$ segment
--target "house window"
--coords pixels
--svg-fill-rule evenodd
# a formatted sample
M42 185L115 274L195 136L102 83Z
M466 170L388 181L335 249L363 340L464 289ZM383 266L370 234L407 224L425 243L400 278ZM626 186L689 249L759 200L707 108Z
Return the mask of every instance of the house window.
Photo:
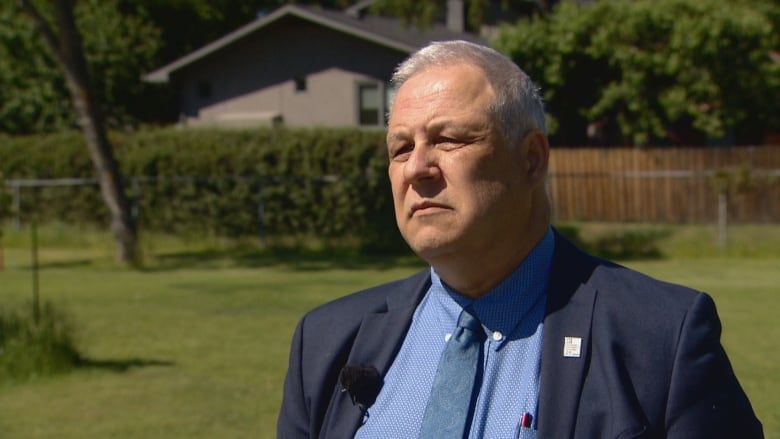
M358 84L358 101L359 125L364 126L378 126L383 119L381 112L382 107L380 97L380 88L378 84L374 83Z
M298 77L294 79L295 89L296 92L303 92L307 90L307 81L306 77Z
M206 81L200 81L197 85L197 93L199 98L204 99L210 99L212 96L212 87L210 82Z

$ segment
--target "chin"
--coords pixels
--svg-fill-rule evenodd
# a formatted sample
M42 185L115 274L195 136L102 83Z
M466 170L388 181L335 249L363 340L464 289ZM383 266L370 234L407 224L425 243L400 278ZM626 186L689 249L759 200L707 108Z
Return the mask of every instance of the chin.
M440 240L430 241L419 240L415 242L408 242L413 251L421 258L430 263L432 261L440 258L455 251L454 246L452 242Z

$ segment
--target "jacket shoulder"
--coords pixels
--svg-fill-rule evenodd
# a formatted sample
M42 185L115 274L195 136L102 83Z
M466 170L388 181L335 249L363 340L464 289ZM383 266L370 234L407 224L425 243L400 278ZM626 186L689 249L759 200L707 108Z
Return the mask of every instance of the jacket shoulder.
M613 308L621 314L641 312L647 316L652 316L659 313L668 315L671 310L677 310L678 315L684 315L686 310L702 295L706 294L691 288L657 279L648 275L616 263L599 258L584 252L564 238L558 236L556 240L556 254L552 274L551 284L554 290L568 292L551 298L555 307L563 307L570 298L570 292L579 290L582 285L597 291L597 301L601 307Z
M666 309L670 307L688 309L698 296L705 293L692 288L658 279L630 268L615 264L604 264L599 266L594 271L591 280L598 290L599 298L613 300L622 305L634 305L649 311L655 308L662 308Z
M409 277L364 289L333 300L317 307L305 314L303 318L308 326L338 322L340 326L347 326L358 325L365 314L386 311L394 302L407 303L412 300L416 300L413 295L429 280L430 274L428 270L424 270Z

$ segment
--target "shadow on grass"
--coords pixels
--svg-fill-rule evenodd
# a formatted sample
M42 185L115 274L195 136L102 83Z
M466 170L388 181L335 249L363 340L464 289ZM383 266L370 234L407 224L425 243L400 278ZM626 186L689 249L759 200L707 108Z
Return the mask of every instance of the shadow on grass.
M98 369L116 372L126 372L133 368L160 366L173 366L176 364L172 361L140 359L136 358L117 360L100 360L85 358L79 358L76 362L75 366L79 369Z
M423 267L424 263L410 252L400 252L389 254L362 253L349 250L317 250L279 249L266 250L238 248L158 253L153 256L153 261L143 266L141 271L162 271L186 268L207 268L242 267L246 268L275 267L298 271L315 271L337 269L388 269L402 267Z
M79 268L88 267L93 264L93 260L85 258L81 259L72 259L53 261L49 261L39 262L38 265L39 269L60 269ZM24 270L32 270L32 264L30 263L16 265L18 268Z
M89 259L86 258L82 259L64 260L39 263L39 268L76 268L89 266L93 262Z

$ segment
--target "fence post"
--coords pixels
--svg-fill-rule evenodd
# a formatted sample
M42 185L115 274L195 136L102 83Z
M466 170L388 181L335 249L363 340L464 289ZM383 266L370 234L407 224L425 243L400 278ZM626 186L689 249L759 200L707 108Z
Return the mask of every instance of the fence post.
M728 199L727 192L724 190L720 190L718 194L718 231L720 248L724 249L727 245Z
M38 247L37 218L33 217L31 225L31 256L32 270L33 304L32 304L34 321L37 325L40 321L40 305L39 282L39 268Z

